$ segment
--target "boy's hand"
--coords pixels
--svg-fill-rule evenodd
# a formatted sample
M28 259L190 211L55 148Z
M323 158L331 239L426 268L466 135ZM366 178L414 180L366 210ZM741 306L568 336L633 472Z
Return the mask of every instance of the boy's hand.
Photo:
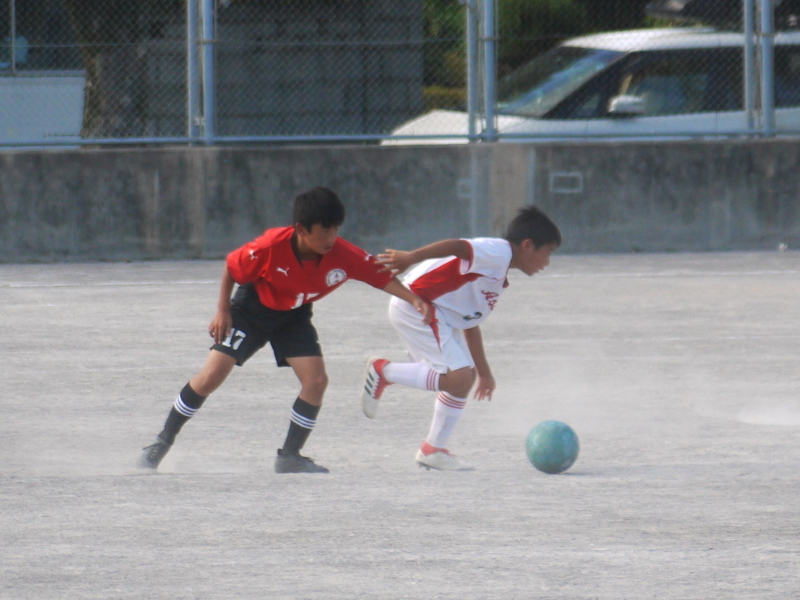
M429 325L432 319L433 313L431 305L426 302L420 298L415 296L415 300L411 303L414 307L423 317L422 321L424 325Z
M391 272L395 274L401 273L413 264L410 252L390 249L386 249L385 252L377 256L377 262L385 267L380 272Z
M225 340L230 333L232 322L231 314L229 309L218 309L211 322L208 329L210 335L214 340L218 344Z
M496 387L496 383L492 375L481 375L479 374L477 378L477 382L474 393L474 398L478 400L484 400L491 401L492 394Z
M426 325L430 324L434 314L433 307L410 290L394 276L387 285L382 290L401 299L411 304L422 316L422 322Z

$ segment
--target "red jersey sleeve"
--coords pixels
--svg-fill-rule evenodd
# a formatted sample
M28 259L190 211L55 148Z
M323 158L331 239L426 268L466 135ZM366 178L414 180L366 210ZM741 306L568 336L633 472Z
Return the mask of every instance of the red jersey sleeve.
M346 270L349 277L368 284L378 289L382 289L393 279L393 275L389 272L379 272L383 267L377 262L376 258L364 250L339 237L336 242L341 248L341 258L347 265Z
M227 269L236 283L241 284L252 283L264 277L269 270L271 255L271 239L273 230L268 230L265 234L229 253L226 258Z

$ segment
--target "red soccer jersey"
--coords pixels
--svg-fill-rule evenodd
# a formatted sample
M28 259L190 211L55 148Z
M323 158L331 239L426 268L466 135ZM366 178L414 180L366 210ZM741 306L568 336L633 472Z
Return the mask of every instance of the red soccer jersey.
M240 284L252 283L262 304L274 310L289 310L320 299L335 290L348 279L356 279L378 288L383 288L392 280L392 274L379 272L380 266L371 254L338 237L331 250L317 260L299 261L292 248L293 226L267 229L261 236L228 254L226 260L228 270L234 280Z

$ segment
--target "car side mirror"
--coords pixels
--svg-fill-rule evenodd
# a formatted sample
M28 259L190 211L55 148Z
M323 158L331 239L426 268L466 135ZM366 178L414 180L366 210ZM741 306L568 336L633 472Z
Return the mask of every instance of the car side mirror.
M645 100L639 96L625 95L613 97L609 103L608 115L612 117L631 117L640 116L645 114Z

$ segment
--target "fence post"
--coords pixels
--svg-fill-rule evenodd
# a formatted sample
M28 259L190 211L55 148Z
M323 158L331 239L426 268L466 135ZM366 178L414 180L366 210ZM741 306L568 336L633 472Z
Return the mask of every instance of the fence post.
M494 0L483 0L484 4L483 19L484 72L484 112L485 124L483 137L485 141L494 141L498 138L495 124L496 96L495 72L496 54L495 9Z
M774 135L774 76L773 51L774 37L772 0L761 0L761 25L760 29L761 65L761 97L762 125L765 136L770 137Z
M9 10L10 14L10 30L9 34L10 44L10 70L12 75L16 75L16 48L17 44L16 39L16 19L15 0L10 0Z
M476 122L478 107L478 21L476 0L465 0L466 16L466 63L467 71L466 75L467 93L468 133L470 142L476 142Z
M747 129L752 132L755 125L756 74L755 59L755 46L754 42L755 28L755 10L754 6L755 0L744 0L743 4L744 42L744 80L745 108L747 119Z
M214 45L214 0L202 0L202 42L203 46L202 61L203 98L204 134L205 143L210 145L214 143L215 133L215 118Z
M197 0L187 0L187 117L187 136L191 139L198 138L198 122L200 99L200 91L198 75L198 13Z

